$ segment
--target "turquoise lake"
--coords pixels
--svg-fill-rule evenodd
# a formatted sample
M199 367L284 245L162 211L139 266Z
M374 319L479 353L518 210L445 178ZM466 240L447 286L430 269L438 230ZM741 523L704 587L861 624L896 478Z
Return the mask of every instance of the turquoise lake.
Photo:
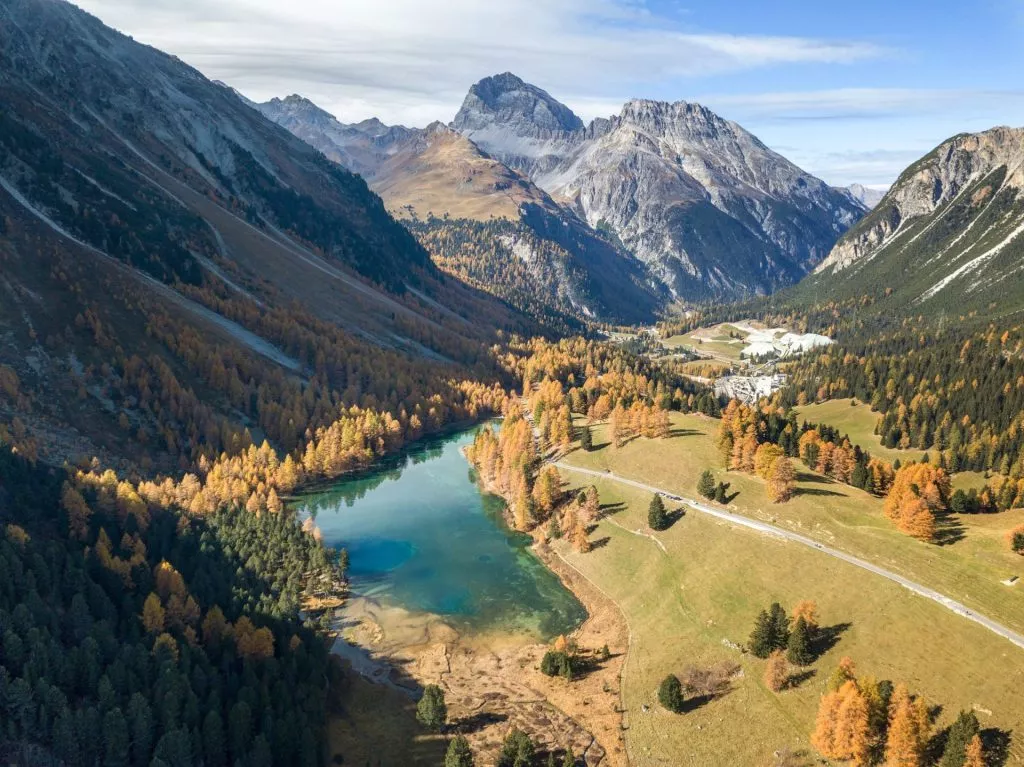
M437 614L457 628L478 632L504 631L529 634L543 641L573 630L588 616L584 607L529 550L530 537L509 529L503 519L504 501L480 491L461 449L472 442L476 429L423 442L374 471L302 495L293 506L302 513L312 515L329 546L348 549L350 560L349 572L353 592L414 611Z

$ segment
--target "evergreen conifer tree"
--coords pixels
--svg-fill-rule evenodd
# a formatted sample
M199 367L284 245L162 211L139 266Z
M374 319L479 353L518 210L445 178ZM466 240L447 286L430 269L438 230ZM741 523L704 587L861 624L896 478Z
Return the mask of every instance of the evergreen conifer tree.
M580 430L579 440L581 449L588 452L592 450L593 447L592 434L589 426L583 425Z
M702 472L697 485L697 492L703 497L710 500L715 498L716 492L716 485L713 473L708 468Z
M529 767L533 765L535 750L532 740L521 730L513 729L505 739L499 756L498 767Z
M757 658L767 658L771 653L773 649L770 618L767 611L762 610L756 619L755 626L749 640L750 650Z
M436 732L442 729L447 719L447 710L443 691L439 686L431 684L425 687L422 696L417 705L416 714L417 720L425 727Z
M650 503L648 513L648 523L651 529L658 531L665 530L668 526L668 517L662 500L660 495L655 494Z
M659 686L658 693L658 699L661 705L667 710L674 713L682 713L684 699L681 684L678 678L674 675L670 674L664 678Z
M724 504L728 503L727 491L730 483L720 482L716 488L714 500L719 503Z
M776 602L771 605L769 612L770 636L771 649L786 650L788 646L789 638L789 620L786 612L779 603Z
M450 741L445 757L444 763L444 767L473 767L474 763L473 756L466 738L460 734Z
M864 464L859 463L854 467L849 484L860 489L868 489L868 485L870 478L869 472Z
M813 660L810 645L811 640L809 627L805 619L801 616L797 620L789 637L787 645L787 660L795 665L804 666L809 665Z
M958 717L949 730L945 748L938 767L961 767L965 764L968 746L980 729L978 720L973 712L961 711Z

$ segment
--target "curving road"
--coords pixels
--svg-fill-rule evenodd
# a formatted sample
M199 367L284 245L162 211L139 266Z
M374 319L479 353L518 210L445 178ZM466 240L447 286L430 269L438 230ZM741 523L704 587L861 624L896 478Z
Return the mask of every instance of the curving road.
M813 539L778 527L705 505L692 499L682 497L666 490L616 475L610 471L605 472L579 467L560 461L552 461L553 465L560 469L585 474L631 486L648 492L660 494L672 500L686 504L695 510L726 521L732 524L804 545L893 581L914 593L934 601L955 613L979 624L1024 649L1024 635L973 611L964 605L936 591L869 562L823 544Z

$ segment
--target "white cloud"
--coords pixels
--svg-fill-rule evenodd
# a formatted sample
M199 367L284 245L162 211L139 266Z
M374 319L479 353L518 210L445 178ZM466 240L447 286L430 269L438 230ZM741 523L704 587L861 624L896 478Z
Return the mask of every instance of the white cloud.
M967 89L854 88L772 93L713 95L702 98L702 103L735 115L736 119L765 118L784 120L814 120L920 116L947 114L952 110L965 117L980 113L989 113L1013 107L1024 107L1024 90Z
M982 131L1001 124L1024 125L1024 90L872 88L849 88L812 91L705 95L696 99L728 118L736 121L799 166L832 184L845 185L856 182L872 185L890 185L905 167L956 133Z
M139 40L175 54L213 78L221 79L257 100L294 92L310 97L346 121L376 115L387 121L421 125L435 119L451 119L469 85L484 76L510 70L572 104L601 106L599 113L582 108L585 118L618 111L621 100L610 110L610 94L644 95L659 84L686 77L718 74L784 64L847 63L885 55L885 51L870 43L787 37L710 34L685 28L632 0L294 0L77 0L83 8Z

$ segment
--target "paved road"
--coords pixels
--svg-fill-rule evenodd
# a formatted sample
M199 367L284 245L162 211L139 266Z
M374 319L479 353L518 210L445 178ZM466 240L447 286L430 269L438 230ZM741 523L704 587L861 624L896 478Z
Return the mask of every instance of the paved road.
M564 470L581 473L627 485L653 493L658 493L672 500L684 503L696 510L736 525L804 545L893 581L914 593L932 600L961 616L970 619L1024 649L1024 636L970 609L964 605L936 591L869 562L825 545L811 538L739 515L706 505L692 499L682 497L666 490L613 474L579 467L557 460L553 465Z

